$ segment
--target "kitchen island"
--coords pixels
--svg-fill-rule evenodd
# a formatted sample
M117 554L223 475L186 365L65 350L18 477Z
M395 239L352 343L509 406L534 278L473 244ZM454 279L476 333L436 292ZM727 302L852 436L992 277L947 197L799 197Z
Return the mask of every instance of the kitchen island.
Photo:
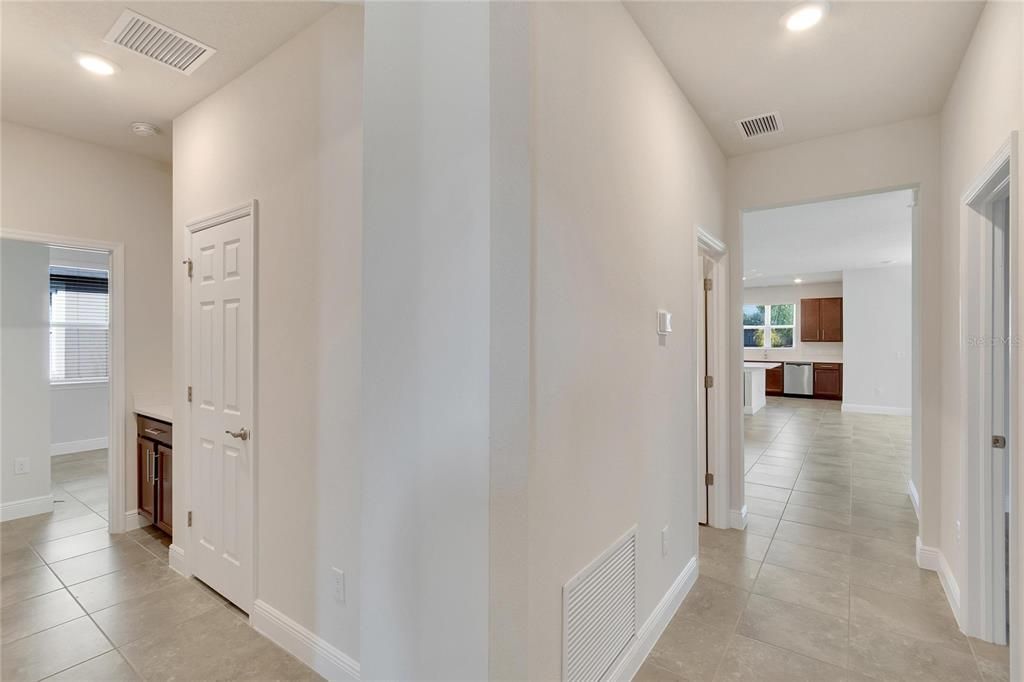
M783 363L773 362L744 361L743 368L743 408L744 414L755 414L766 405L765 388L765 374L766 370L778 367Z

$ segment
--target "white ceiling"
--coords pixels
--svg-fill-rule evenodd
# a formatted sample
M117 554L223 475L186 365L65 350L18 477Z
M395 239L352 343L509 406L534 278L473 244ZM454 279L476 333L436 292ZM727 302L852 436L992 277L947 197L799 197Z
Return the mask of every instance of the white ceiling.
M302 2L86 2L14 2L6 0L0 4L2 15L2 113L4 119L166 161L171 159L171 120L239 75L332 8L330 3ZM219 51L190 77L102 40L126 6L213 47ZM121 72L106 78L93 75L80 68L72 57L78 51L93 52L119 64ZM134 120L155 123L164 133L151 139L134 136L128 128Z
M911 263L912 250L912 191L904 190L779 208L747 212L743 218L743 235L744 287L791 285L795 277L805 282L840 281L844 270Z
M934 113L942 106L981 11L983 2L832 2L830 14L817 26L801 33L788 32L780 23L781 16L796 3L767 1L763 2L628 2L626 6L725 153L731 156ZM784 127L782 134L744 140L734 122L739 119L778 110Z

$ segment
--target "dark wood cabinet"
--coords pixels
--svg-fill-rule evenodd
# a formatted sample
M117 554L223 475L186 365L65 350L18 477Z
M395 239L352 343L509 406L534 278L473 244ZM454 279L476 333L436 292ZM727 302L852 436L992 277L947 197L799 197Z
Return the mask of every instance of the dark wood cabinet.
M172 449L163 445L158 445L156 456L156 472L155 482L156 503L158 507L155 521L156 525L167 533L172 534L173 515L172 474Z
M820 317L820 299L801 299L800 306L801 315L800 326L800 338L801 342L816 342L821 340Z
M155 489L151 480L152 473L150 468L154 458L156 445L151 441L141 437L137 438L138 461L138 512L150 521L154 518Z
M167 533L172 535L173 523L172 465L173 461L172 444L172 427L169 423L138 415L137 419L138 483L138 508L141 515Z
M783 395L784 389L784 365L780 364L778 367L766 369L765 374L765 391L766 395Z
M842 363L813 363L813 394L815 398L842 400Z
M801 299L800 342L841 342L843 338L843 328L842 297L830 297L828 298L817 298Z

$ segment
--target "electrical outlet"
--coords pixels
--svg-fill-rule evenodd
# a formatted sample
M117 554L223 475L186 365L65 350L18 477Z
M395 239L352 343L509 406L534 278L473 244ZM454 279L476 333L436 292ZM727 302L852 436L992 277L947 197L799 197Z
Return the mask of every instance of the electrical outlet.
M346 599L345 586L345 581L344 572L340 569L336 567L332 567L332 574L334 585L335 600L340 603L345 603Z
M14 459L14 474L26 474L30 472L30 467L29 458L25 457L19 457Z
M661 549L663 558L667 557L669 552L669 526L667 525L661 530Z
M959 520L956 520L954 525L955 537L955 541L959 544L961 537L961 524Z

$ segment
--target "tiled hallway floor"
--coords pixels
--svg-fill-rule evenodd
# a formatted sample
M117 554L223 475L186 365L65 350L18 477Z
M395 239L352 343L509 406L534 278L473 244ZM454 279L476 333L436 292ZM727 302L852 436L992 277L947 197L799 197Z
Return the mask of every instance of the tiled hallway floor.
M121 535L109 535L106 520L106 452L54 458L53 477L56 503L54 513L0 523L0 653L3 681L62 680L202 680L225 679L297 680L321 679L312 671L247 625L246 616L196 579L185 579L168 567L167 536L150 526Z
M747 531L700 528L700 577L635 679L640 680L719 680L798 681L865 680L992 681L1008 679L1008 649L967 638L959 631L936 574L915 567L916 517L905 488L910 466L910 418L842 413L834 402L769 397L768 406L745 422L748 523Z

